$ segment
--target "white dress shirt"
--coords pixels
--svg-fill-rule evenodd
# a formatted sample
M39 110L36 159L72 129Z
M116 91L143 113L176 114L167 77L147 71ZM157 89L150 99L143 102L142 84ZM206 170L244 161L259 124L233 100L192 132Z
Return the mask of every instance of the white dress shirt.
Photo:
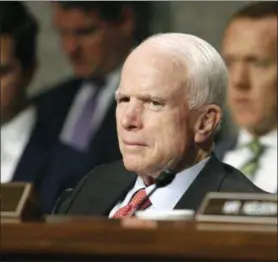
M277 129L259 138L260 143L265 146L265 149L259 160L259 167L254 175L252 182L259 187L264 190L271 193L276 193L277 191ZM232 150L227 152L224 157L223 162L231 165L238 169L239 169L248 161L252 158L252 153L247 147L243 147L254 139L248 132L244 130L240 130L239 134L238 141L236 148Z
M107 111L111 105L111 101L115 99L115 92L118 87L120 80L120 76L121 68L118 69L111 73L106 77L106 84L102 87L98 98L96 101L97 104L95 110L91 123L92 129L91 136L93 136L96 132L100 126L104 118ZM92 88L93 83L85 83L80 89L77 94L75 98L67 116L60 136L60 140L64 143L70 145L72 136L73 128L76 122L80 116L82 112L83 107L86 102L88 97L90 97L92 92L94 92L94 88Z
M206 158L206 159L191 167L177 174L172 182L168 185L164 187L158 188L150 197L151 205L145 210L150 210L163 211L172 210L192 183L206 164L210 158ZM155 185L153 185L146 187L142 178L138 176L133 188L128 192L124 200L116 204L116 206L110 211L109 217L112 217L117 211L119 209L127 205L130 201L135 192L141 189L145 188L147 195L153 189Z
M9 122L5 124L1 127L1 183L6 183L11 181L13 177L15 171L21 157L30 138L32 130L33 130L36 118L36 111L34 107L29 107L16 116L16 117Z

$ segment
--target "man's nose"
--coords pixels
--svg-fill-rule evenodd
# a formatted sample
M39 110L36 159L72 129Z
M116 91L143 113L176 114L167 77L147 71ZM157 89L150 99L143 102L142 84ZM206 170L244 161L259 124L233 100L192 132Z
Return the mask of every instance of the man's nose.
M121 117L121 124L124 128L128 130L132 130L141 129L143 124L142 123L142 110L141 110L139 105L135 103L129 102L128 102L123 111L123 113Z
M72 36L64 36L62 42L63 40L63 48L66 54L71 55L72 55L77 52L78 46L78 39L77 41L76 37Z
M247 66L243 64L237 64L231 71L230 69L229 75L230 81L232 85L233 86L239 89L247 89L250 87L249 70L248 66Z

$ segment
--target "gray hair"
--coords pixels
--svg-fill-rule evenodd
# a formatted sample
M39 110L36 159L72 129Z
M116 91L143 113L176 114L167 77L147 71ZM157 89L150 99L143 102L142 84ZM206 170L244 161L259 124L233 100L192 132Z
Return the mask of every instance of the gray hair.
M198 37L192 35L179 33L167 33L163 34L156 34L146 39L141 45L150 44L166 50L170 52L182 62L186 70L185 74L186 78L186 86L188 91L187 96L189 107L192 109L199 109L208 104L216 104L222 109L224 108L226 91L228 79L227 69L223 60L218 52L210 44Z

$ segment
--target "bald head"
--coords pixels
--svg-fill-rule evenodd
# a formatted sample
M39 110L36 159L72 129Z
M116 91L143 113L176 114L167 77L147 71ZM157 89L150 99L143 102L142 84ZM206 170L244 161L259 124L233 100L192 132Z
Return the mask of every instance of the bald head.
M166 34L157 34L147 39L132 52L126 61L128 64L130 59L135 63L136 58L148 60L156 61L158 65L162 66L166 64L165 70L162 74L167 74L168 70L172 70L174 72L176 81L179 81L185 87L189 105L190 108L200 108L207 104L216 104L223 108L225 101L225 93L227 85L227 72L226 67L219 53L209 44L205 41L193 35L178 33L168 33Z

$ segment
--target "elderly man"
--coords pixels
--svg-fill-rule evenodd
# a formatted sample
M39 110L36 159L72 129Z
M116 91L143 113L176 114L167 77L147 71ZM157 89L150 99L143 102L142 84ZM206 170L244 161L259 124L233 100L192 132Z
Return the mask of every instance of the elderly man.
M223 139L216 147L216 152L223 161L241 170L251 181L264 190L273 193L277 192L277 20L278 2L259 2L250 4L245 7L233 16L225 32L223 40L223 56L226 61L229 75L228 96L228 104L232 118L239 129L238 135L228 137L227 134L223 134Z
M162 171L168 168L174 169L177 173L173 181L165 187L160 188L152 195L144 208L153 210L192 209L196 210L206 193L213 191L238 192L262 192L251 183L245 176L235 169L218 161L216 157L211 153L214 133L221 119L227 79L226 68L220 56L213 47L204 41L194 36L182 34L169 33L154 36L146 40L129 55L123 67L120 84L116 93L117 106L116 115L118 138L123 160L96 168L81 182L73 192L61 205L58 214L100 215L118 218L129 215L133 208L152 190L154 181Z

